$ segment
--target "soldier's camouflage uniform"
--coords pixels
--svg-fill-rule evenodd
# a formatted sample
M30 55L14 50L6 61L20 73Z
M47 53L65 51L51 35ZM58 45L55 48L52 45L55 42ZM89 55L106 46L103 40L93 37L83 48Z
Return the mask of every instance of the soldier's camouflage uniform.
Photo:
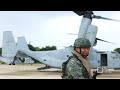
M66 79L88 79L89 77L89 75L86 69L83 65L81 61L77 59L77 57L78 56L74 55L73 56L69 61L66 66L65 71L65 75L61 78Z

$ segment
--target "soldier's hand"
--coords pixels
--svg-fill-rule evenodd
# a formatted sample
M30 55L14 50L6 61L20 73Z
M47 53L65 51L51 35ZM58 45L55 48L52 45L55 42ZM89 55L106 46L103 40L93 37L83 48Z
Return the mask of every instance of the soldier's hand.
M97 79L95 78L100 74L102 73L99 73L96 71L93 76L93 79Z

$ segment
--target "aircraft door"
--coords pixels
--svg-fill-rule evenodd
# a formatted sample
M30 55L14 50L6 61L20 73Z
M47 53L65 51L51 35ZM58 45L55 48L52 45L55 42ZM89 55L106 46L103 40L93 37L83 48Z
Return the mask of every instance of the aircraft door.
M101 59L100 66L107 66L107 54L101 54Z

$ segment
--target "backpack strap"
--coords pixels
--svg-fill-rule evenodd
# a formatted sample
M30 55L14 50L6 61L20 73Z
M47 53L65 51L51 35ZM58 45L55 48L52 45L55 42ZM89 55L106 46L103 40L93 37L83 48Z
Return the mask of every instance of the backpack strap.
M62 67L62 69L65 69L67 64L72 57L73 59L73 56L70 56L67 61L63 62Z

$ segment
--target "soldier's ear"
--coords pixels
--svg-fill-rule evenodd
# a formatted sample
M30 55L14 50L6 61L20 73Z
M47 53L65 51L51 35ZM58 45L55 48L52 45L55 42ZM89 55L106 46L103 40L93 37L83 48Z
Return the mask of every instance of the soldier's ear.
M80 48L76 48L75 50L80 53Z

